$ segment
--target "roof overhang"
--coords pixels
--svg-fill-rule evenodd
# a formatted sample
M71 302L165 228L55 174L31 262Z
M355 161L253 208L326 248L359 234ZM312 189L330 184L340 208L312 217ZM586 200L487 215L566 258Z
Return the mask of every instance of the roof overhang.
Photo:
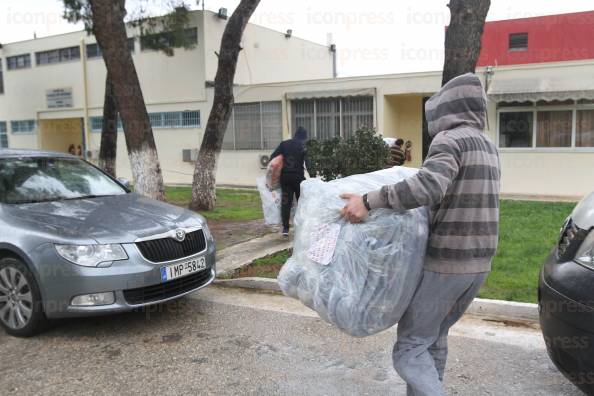
M359 96L375 96L376 92L376 88L361 88L357 89L333 90L308 91L306 92L288 92L285 97L289 100L309 99L320 98L352 97Z
M524 73L495 73L488 89L488 95L490 99L499 102L503 101L508 102L534 102L542 100L549 101L557 100L562 101L569 100L594 99L594 74L590 68L590 73L576 73L568 72L551 75L551 74L540 73L536 70L529 76Z

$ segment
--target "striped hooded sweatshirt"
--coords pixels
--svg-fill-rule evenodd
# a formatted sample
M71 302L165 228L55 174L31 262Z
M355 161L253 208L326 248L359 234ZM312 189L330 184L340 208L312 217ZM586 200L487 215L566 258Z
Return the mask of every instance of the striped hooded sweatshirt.
M470 73L452 79L426 103L425 110L429 132L433 139L427 157L418 173L414 176L394 185L386 186L367 195L370 208L392 208L396 210L404 210L427 206L430 210L430 234L426 253L425 270L442 273L477 273L490 271L492 258L495 254L498 240L499 202L499 182L500 176L499 159L496 147L484 132L486 116L486 95L478 77Z

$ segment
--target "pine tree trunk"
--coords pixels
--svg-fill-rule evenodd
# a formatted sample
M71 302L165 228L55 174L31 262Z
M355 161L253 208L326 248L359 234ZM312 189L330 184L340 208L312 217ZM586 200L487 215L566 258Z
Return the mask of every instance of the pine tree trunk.
M216 202L216 172L218 158L222 147L224 135L230 118L234 99L233 94L233 82L235 74L242 36L249 19L258 5L260 0L242 0L228 20L222 37L220 50L218 56L218 66L214 84L214 95L213 104L209 116L194 172L192 192L192 198L189 207L194 210L213 210Z
M103 114L103 120L99 158L99 167L112 176L116 178L117 133L117 116L118 112L112 83L108 73L106 77L104 101Z
M135 191L150 198L164 200L164 192L162 175L153 134L135 67L130 53L127 46L127 36L124 18L126 13L125 6L125 0L90 0L92 14L93 32L101 48L109 76L112 81L118 109L123 125L128 154L131 165Z
M442 81L442 86L455 77L470 72L474 73L480 52L481 48L481 41L485 20L490 7L490 0L450 0L448 7L450 8L451 20L446 32L445 43L445 57Z

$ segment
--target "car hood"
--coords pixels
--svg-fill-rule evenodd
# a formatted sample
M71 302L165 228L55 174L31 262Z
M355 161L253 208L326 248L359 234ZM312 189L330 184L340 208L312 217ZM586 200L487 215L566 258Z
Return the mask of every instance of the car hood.
M588 230L594 227L594 192L592 192L578 203L578 204L573 211L571 217L573 221L579 228L583 229Z
M22 221L59 234L60 239L71 237L75 239L88 238L93 239L99 243L131 243L138 239L166 232L173 229L200 226L205 226L202 217L192 212L169 204L146 198L134 193L129 194L94 198L19 205L9 205L6 209L7 214L15 217Z

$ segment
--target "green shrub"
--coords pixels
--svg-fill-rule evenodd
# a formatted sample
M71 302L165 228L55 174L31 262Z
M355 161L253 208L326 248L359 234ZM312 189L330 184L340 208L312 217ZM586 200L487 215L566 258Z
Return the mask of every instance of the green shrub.
M347 138L335 138L323 141L312 139L306 143L306 162L308 171L311 176L318 176L327 181L356 174L366 173L383 169L388 166L389 148L385 143L381 135L377 135L373 128L364 128L357 131L351 136Z

